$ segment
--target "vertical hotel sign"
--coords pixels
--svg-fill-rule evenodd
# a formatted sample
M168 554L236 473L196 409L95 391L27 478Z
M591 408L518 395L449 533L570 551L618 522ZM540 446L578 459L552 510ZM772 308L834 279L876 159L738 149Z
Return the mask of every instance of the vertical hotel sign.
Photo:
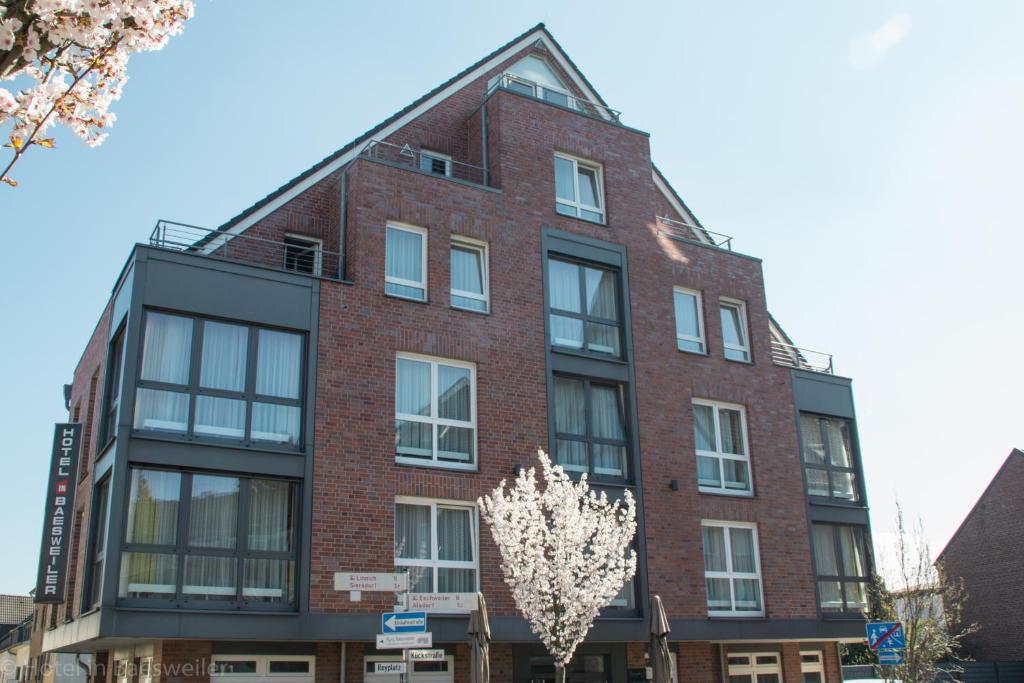
M64 601L70 550L71 519L73 514L82 425L69 423L55 425L53 449L47 492L39 570L35 599L35 603L59 603Z

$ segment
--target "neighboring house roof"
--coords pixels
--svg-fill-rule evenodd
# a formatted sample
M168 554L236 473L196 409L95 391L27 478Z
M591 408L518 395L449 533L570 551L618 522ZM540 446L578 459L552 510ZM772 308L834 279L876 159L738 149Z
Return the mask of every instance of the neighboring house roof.
M975 515L977 513L992 489L1012 466L1019 465L1024 466L1024 451L1014 448L1010 453L993 478L975 503L971 510L966 516L943 549L936 558L936 563L941 562L944 555L951 547L958 538L961 532Z
M33 600L31 596L6 595L0 595L0 624L6 624L13 625L19 623L33 612Z

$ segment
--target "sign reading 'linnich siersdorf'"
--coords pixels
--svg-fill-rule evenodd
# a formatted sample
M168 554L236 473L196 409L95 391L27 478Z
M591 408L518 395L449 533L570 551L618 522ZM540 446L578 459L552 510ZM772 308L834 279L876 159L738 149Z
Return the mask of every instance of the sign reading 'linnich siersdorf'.
M46 496L46 503L37 587L35 595L35 603L59 603L64 601L70 550L71 521L73 513L82 424L56 424L50 472Z

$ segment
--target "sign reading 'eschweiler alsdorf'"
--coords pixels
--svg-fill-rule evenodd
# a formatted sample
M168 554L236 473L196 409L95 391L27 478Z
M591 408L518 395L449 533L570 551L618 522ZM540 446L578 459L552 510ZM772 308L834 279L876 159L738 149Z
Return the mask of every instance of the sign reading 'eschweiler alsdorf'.
M47 492L39 570L35 599L35 603L59 603L64 601L70 549L71 519L73 514L82 424L56 424L52 456Z

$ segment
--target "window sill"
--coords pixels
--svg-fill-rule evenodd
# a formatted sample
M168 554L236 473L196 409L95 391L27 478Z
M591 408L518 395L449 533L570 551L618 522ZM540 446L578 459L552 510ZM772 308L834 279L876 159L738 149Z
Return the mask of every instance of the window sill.
M603 227L608 227L607 219L600 221L596 221L578 216L574 216L560 213L555 209L554 214L558 217L578 221L580 221L589 225L595 225Z
M189 438L185 436L178 437L136 430L132 430L129 437L134 438L171 443L238 450L296 456L306 456L306 451L302 449L275 448L271 446L266 446L220 441L212 439L196 438Z
M842 499L836 499L808 494L806 495L810 504L826 507L832 507L845 509L864 510L868 509L867 505L860 501L846 501Z
M456 463L448 463L430 460L403 457L395 455L395 464L408 467L417 467L430 470L442 470L466 472L479 473L479 468L477 463L467 465Z
M410 297L389 293L385 291L384 296L388 298L409 302L421 304L429 304L429 299L425 298L421 299Z
M746 613L734 614L722 614L708 613L708 620L719 621L767 621L768 619L762 611L761 613L751 614Z
M709 358L710 354L707 352L701 352L693 351L681 348L680 349L677 344L677 351L688 355Z
M727 490L709 488L698 486L698 493L706 495L733 498L748 499L755 499L754 491L738 491L734 492Z
M728 361L726 362L734 363L742 365L752 366L754 364L752 360L744 360L728 358L723 355L723 360Z
M471 313L479 315L489 316L491 313L489 306L487 310L481 310L458 306L451 303L450 308L453 310L464 312Z

